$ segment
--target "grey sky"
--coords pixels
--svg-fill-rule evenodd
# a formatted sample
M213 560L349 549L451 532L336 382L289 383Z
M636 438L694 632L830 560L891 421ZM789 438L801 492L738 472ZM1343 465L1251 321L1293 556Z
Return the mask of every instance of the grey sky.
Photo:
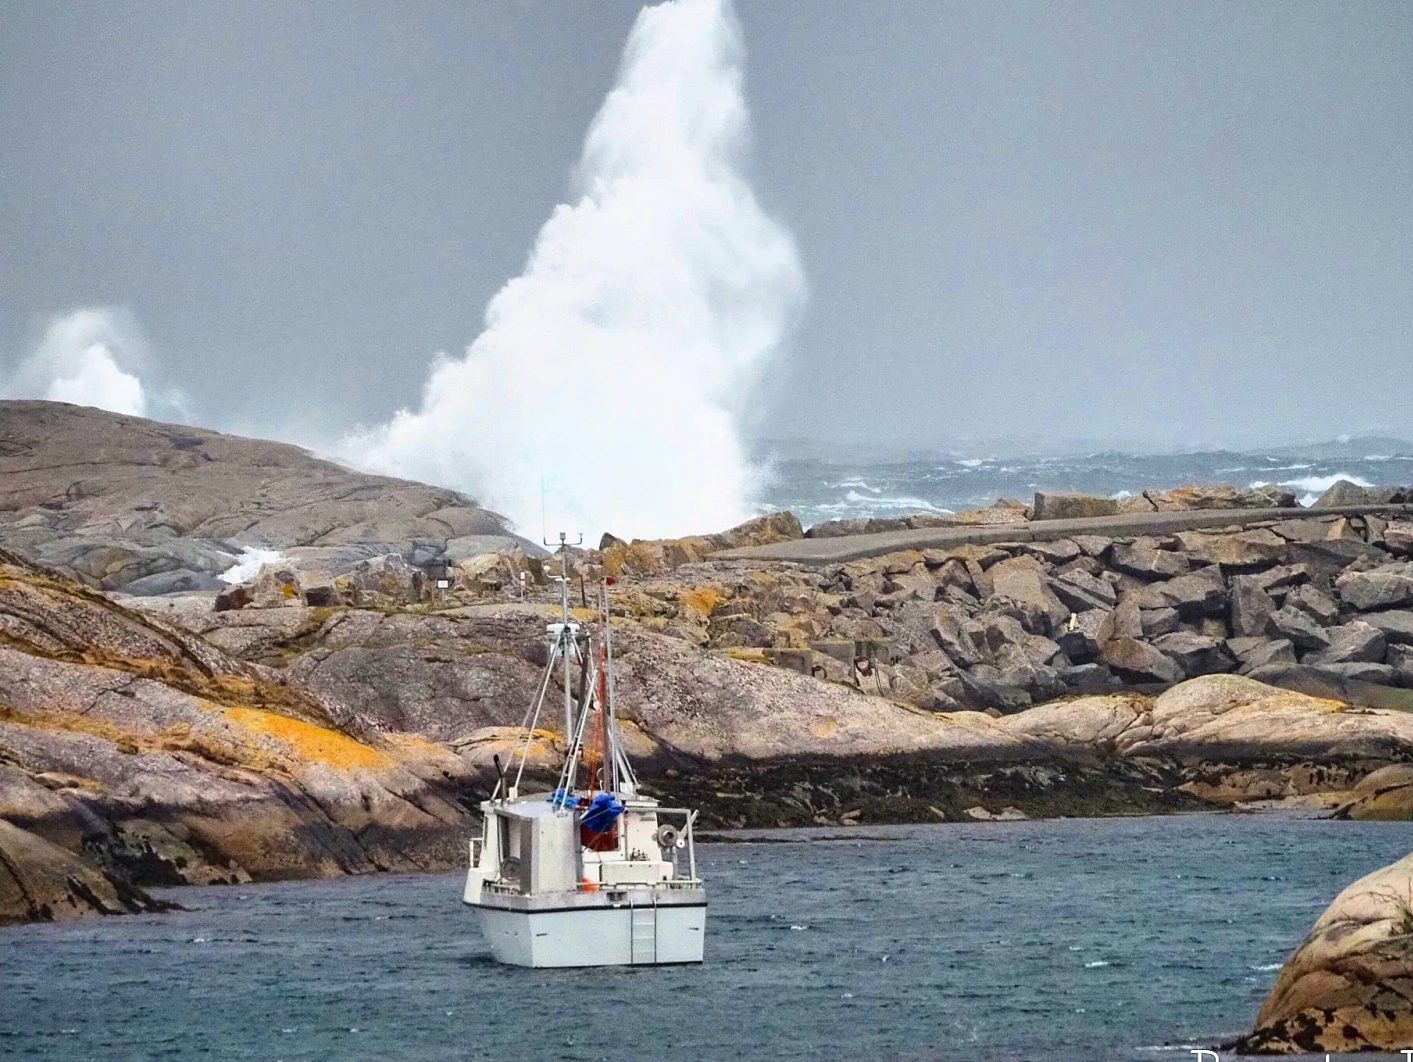
M1413 436L1413 6L1400 3L820 3L737 3L746 39L759 197L796 234L812 294L796 337L766 382L762 432L944 445L964 439L1123 439L1163 446L1310 438L1372 428ZM606 0L513 3L68 4L14 0L0 6L0 359L8 369L36 343L47 317L89 304L127 306L146 329L155 376L184 390L204 424L316 440L414 401L436 350L459 352L479 333L486 300L521 267L534 234L564 192L588 122L610 84L637 5Z

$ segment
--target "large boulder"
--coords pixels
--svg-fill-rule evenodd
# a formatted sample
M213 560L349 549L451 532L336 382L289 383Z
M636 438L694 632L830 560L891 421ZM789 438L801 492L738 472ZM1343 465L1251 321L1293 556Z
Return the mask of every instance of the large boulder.
M1133 513L1163 511L1262 508L1284 508L1294 506L1296 497L1293 492L1275 485L1242 490L1229 485L1210 485L1190 484L1165 491L1146 491L1121 503L1121 511Z
M1100 648L1099 660L1122 677L1130 681L1143 684L1171 684L1179 682L1185 677L1182 669L1175 661L1153 646L1131 638L1118 638L1107 642Z
M1413 1044L1413 854L1360 879L1338 895L1282 969L1259 1011L1253 1032L1242 1040L1238 1049L1251 1053L1312 1053L1380 1050L1395 1053Z
M1180 533L1176 536L1183 550L1198 562L1234 569L1248 569L1274 566L1283 562L1288 553L1288 542L1267 528L1235 533L1214 533L1198 531Z
M427 581L423 572L410 564L401 555L391 554L382 557L361 562L348 573L334 582L343 600L356 607L394 607L420 603L428 596Z
M1239 670L1241 674L1249 674L1255 670L1269 665L1288 664L1293 665L1298 662L1292 643L1286 639L1242 638L1228 640L1228 646L1236 655L1240 663Z
M1156 638L1153 645L1165 655L1176 661L1185 674L1192 677L1234 671L1237 666L1237 659L1224 640L1187 631L1177 631Z
M1175 608L1183 617L1218 616L1225 612L1227 604L1227 591L1219 569L1211 565L1192 573L1141 587L1126 597L1141 609Z
M1035 520L1069 519L1086 518L1114 515L1120 511L1116 499L1071 492L1057 491L1036 491L1034 498L1033 511Z
M1265 591L1257 580L1247 576L1238 576L1233 580L1230 595L1230 624L1233 635L1239 637L1259 637L1266 633L1268 620L1277 609L1270 595Z
M1050 631L1057 630L1071 612L1049 587L1046 567L1032 556L1021 555L995 564L987 572L991 579L993 597L1010 600L1035 610L1044 616Z
M1117 594L1112 583L1082 570L1070 570L1048 581L1049 588L1060 601L1074 613L1096 609L1112 609L1117 604Z
M1266 632L1273 637L1289 640L1298 650L1309 651L1325 649L1330 643L1330 637L1308 613L1291 607L1284 607L1271 614L1267 620Z
M1359 621L1347 624L1329 628L1324 632L1329 639L1329 646L1306 655L1305 662L1314 665L1357 663L1382 663L1387 649L1385 634L1373 625Z
M1405 556L1413 555L1413 521L1400 521L1390 523L1385 529L1383 538L1385 546L1393 553Z
M1315 509L1324 509L1348 506L1358 506L1368 504L1370 500L1368 490L1364 487L1354 483L1347 479L1339 479L1324 491L1313 503L1311 507Z
M1113 567L1122 572L1146 579L1168 578L1186 573L1190 566L1188 559L1184 554L1159 548L1154 539L1140 538L1128 544L1117 544L1113 547L1111 555Z
M1336 588L1345 606L1364 612L1413 605L1413 561L1385 566L1371 571L1348 571L1336 579Z
M1380 630L1384 635L1387 642L1392 645L1413 645L1413 610L1393 610L1389 611L1369 613L1362 617L1362 621Z

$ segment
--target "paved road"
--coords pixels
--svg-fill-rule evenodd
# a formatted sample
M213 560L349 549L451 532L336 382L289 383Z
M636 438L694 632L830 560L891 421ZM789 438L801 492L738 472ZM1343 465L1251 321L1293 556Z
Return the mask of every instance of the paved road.
M1413 516L1413 505L1335 507L1323 509L1292 508L1182 511L1133 514L1077 519L1053 520L973 527L942 527L794 541L722 551L711 555L714 560L765 560L820 565L840 563L907 549L949 548L961 545L1052 540L1082 534L1122 537L1171 534L1182 531L1231 526L1243 526L1281 520L1363 514L1390 516Z

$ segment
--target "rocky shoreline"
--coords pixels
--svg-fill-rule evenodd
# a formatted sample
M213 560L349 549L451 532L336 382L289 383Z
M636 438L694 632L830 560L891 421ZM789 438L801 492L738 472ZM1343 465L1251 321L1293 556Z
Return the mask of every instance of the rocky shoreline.
M571 557L584 586L611 574L626 739L648 787L666 798L702 807L704 827L841 825L1164 812L1283 804L1348 818L1413 818L1413 536L1397 490L1359 498L1340 486L1326 508L1270 516L1284 498L1199 487L1143 496L1151 511L1117 515L1155 533L1095 534L1112 501L1051 494L958 516L946 529L881 526L856 539L807 534L787 512L724 532L670 541L605 540ZM15 477L0 512L0 923L146 908L142 887L456 867L493 778L492 757L508 753L544 662L543 630L553 599L544 557L464 497L337 470L290 449L42 403L0 403L0 469ZM242 584L215 589L212 572L254 545L282 553ZM861 555L842 563L803 563L759 554L836 542ZM548 729L534 736L532 770L554 768L563 737ZM984 537L923 548L887 548L907 534Z

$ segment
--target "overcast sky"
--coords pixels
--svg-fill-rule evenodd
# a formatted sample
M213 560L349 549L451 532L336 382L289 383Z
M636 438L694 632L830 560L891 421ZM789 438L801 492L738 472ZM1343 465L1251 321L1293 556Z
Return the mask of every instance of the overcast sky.
M763 384L761 433L944 446L965 439L1116 439L1166 447L1302 439L1373 429L1413 436L1413 4L1401 3L1132 3L742 2L757 197L796 238L810 293L797 329ZM65 3L12 0L0 5L0 369L12 371L39 343L48 319L84 306L124 307L148 337L146 379L181 389L198 422L315 442L414 402L436 351L459 353L480 333L486 301L522 268L534 234L566 193L587 125L611 84L638 5L615 0L488 3Z

